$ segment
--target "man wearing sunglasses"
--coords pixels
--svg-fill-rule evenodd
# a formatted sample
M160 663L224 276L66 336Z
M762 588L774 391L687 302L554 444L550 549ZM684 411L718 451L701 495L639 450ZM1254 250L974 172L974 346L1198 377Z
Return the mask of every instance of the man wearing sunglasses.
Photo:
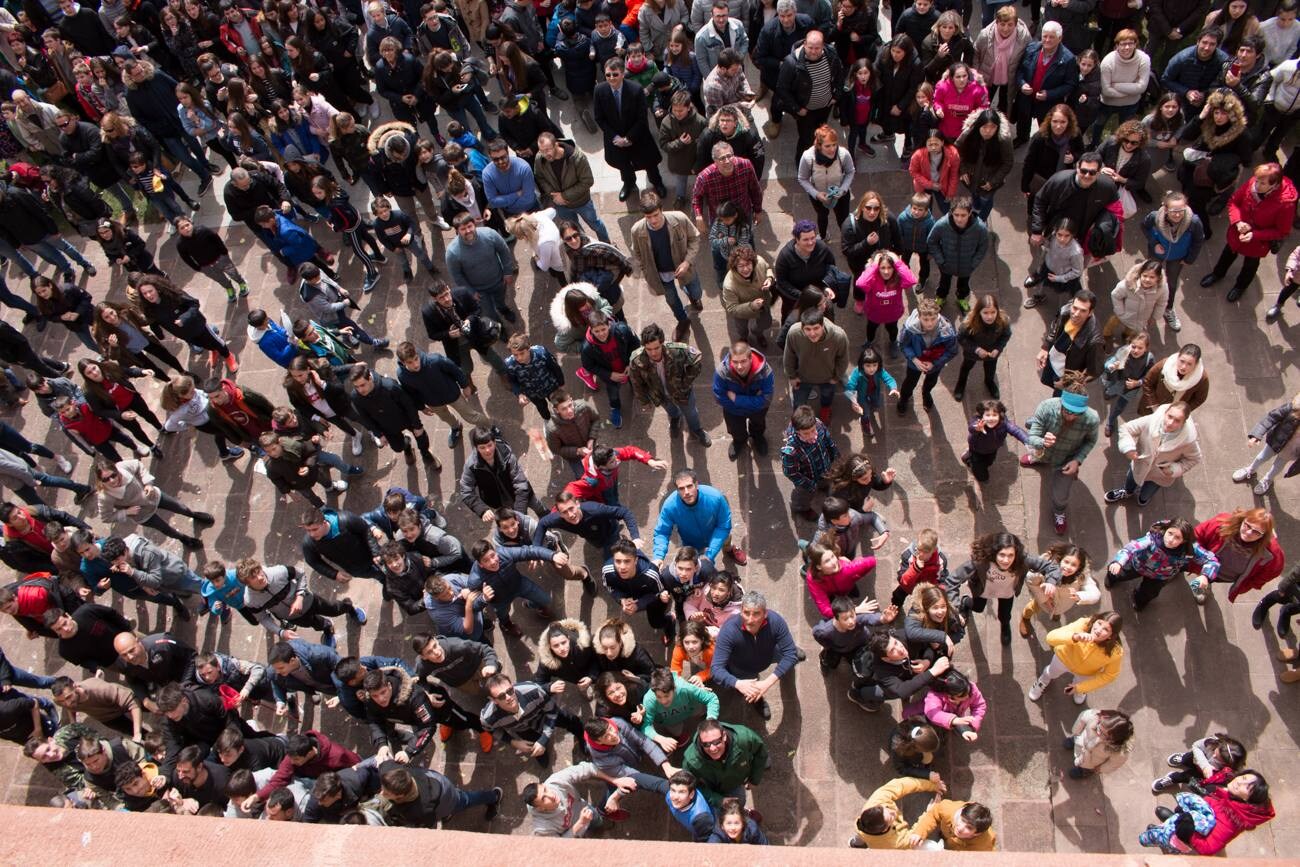
M516 684L509 675L498 672L487 679L488 702L480 713L480 722L483 729L495 736L507 738L518 754L534 758L543 767L550 767L554 753L550 748L557 725L573 734L581 751L587 751L583 744L584 728L581 720L567 711L559 708L549 690L535 683L522 681Z
M604 71L605 81L597 85L593 97L594 119L603 132L606 163L619 171L623 184L619 194L619 202L626 201L637 189L637 172L644 169L649 184L662 199L668 193L659 169L661 154L648 123L648 106L644 91L637 83L625 80L625 69L622 59L612 58L605 62Z
M1076 229L1076 238L1088 239L1085 253L1091 258L1103 258L1112 252L1115 228L1109 231L1110 247L1105 246L1107 239L1099 232L1088 238L1089 231L1097 226L1102 217L1110 212L1109 207L1118 200L1118 189L1113 179L1101 173L1102 159L1098 153L1090 151L1080 156L1075 167L1063 169L1052 175L1035 196L1029 220L1030 243L1035 249L1042 246L1045 229L1059 225L1062 219L1068 219ZM1093 251L1099 249L1110 251L1099 257Z

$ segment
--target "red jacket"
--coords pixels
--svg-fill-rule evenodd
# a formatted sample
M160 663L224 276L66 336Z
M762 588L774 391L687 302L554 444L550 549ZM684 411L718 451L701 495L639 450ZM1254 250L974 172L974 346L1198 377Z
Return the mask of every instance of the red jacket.
M219 30L219 38L223 45L233 54L242 58L247 57L247 53L244 47L243 41L235 27L223 20ZM255 38L259 40L263 37L259 19L246 11L245 17Z
M567 484L565 490L572 493L580 499L603 503L605 492L617 482L618 474L617 468L612 474L607 474L597 469L590 453L582 462L583 472L581 477ZM613 450L620 461L634 460L645 463L655 458L653 454L634 446L626 446Z
M945 143L940 168L938 190L946 199L956 196L958 185L958 174L960 157L956 147ZM909 172L911 176L914 193L928 193L934 186L931 180L929 152L923 144L913 154L909 163Z
M1228 204L1229 225L1227 232L1227 245L1234 253L1260 259L1271 252L1271 244L1289 236L1296 212L1297 193L1292 181L1283 177L1281 184L1261 200L1257 201L1254 193L1255 178L1251 177L1234 192ZM1245 242L1241 240L1236 224L1243 221L1252 227L1251 239Z
M98 446L109 440L113 430L112 423L94 413L86 403L79 403L78 407L80 414L76 420L70 420L57 413L56 418L59 423L66 431L77 434L87 443L92 446Z
M1236 837L1242 833L1253 829L1271 820L1275 814L1272 803L1253 804L1235 799L1223 787L1210 792L1204 798L1216 816L1216 826L1206 835L1193 835L1189 842L1192 849L1201 855L1217 855Z
M314 778L327 771L339 771L358 764L361 760L358 754L340 744L333 742L321 732L314 730L308 730L303 733L316 739L318 755L311 761L295 767L287 755L280 763L272 778L257 791L258 798L265 802L273 791L288 786L295 776Z
M1260 589L1280 575L1285 566L1285 556L1275 537L1269 541L1266 554L1262 554L1254 559L1246 575L1233 584L1228 597L1230 602L1236 601L1237 596L1249 591ZM1199 524L1194 530L1196 542L1206 549L1217 555L1225 542L1219 535L1221 526L1231 517L1231 512L1223 512Z

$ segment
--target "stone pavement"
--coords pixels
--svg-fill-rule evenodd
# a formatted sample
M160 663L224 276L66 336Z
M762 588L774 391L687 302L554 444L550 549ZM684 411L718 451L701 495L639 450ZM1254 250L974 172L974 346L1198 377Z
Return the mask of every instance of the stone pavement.
M1105 778L1079 782L1062 776L1071 759L1059 742L1078 710L1057 688L1035 706L1024 694L1048 655L1037 641L998 645L994 617L978 617L957 655L957 667L974 674L990 708L979 743L949 747L939 763L954 795L989 802L1004 849L1043 852L1134 852L1154 801L1147 789L1168 753L1210 732L1228 730L1248 744L1251 764L1268 774L1280 817L1297 810L1297 688L1276 681L1278 639L1249 628L1252 600L1229 606L1221 593L1202 609L1181 588L1172 588L1140 618L1133 615L1125 594L1102 604L1126 615L1127 664L1118 681L1093 698L1093 707L1120 707L1133 714L1138 730L1129 764ZM1237 305L1222 301L1226 285L1202 290L1196 283L1220 249L1221 229L1196 266L1186 270L1179 303L1186 328L1177 336L1159 324L1153 348L1161 358L1185 341L1201 344L1212 384L1210 401L1196 413L1207 461L1145 508L1105 506L1100 495L1123 480L1124 460L1103 442L1085 464L1070 507L1071 538L1101 560L1156 519L1177 515L1200 519L1227 508L1263 503L1275 511L1282 544L1295 546L1294 483L1284 481L1262 500L1228 476L1254 453L1244 436L1260 415L1300 390L1296 308L1271 327L1261 317L1279 287L1282 258L1266 260L1257 286ZM784 681L767 724L730 694L723 697L724 717L762 730L770 743L773 767L752 797L774 842L842 847L865 797L890 775L884 742L897 710L871 715L845 701L846 670L824 679L810 661ZM1014 453L1000 458L983 489L961 467L966 411L950 397L955 368L944 373L934 412L900 418L888 406L879 438L867 446L874 461L898 469L897 484L878 498L892 531L872 593L888 593L899 553L922 527L937 527L953 567L964 561L971 536L1005 527L1038 551L1054 542L1041 473L1017 467ZM697 399L713 448L668 435L665 415L629 409L624 430L603 432L604 442L649 447L675 467L692 466L729 497L751 563L739 571L745 586L764 591L812 657L815 610L805 599L794 542L811 528L792 520L785 505L788 487L775 458L726 460L727 437L706 376L697 384ZM222 516L207 535L207 556L298 562L300 503L284 506L247 460L221 465L209 438L170 437L154 467L163 488ZM1024 312L1020 284L1029 262L1024 209L1014 181L999 193L991 227L998 238L974 281L977 292L996 292L1016 328L1000 374L1003 400L1022 421L1045 395L1031 360L1052 305ZM369 448L361 460L367 471L341 499L349 510L371 509L391 483L428 492L467 545L483 528L453 497L465 446L449 454L440 422L429 420L444 471L433 476ZM195 295L240 353L239 382L282 403L281 372L245 340L246 303L228 306L221 291L177 262L172 241L155 231L148 240L164 269ZM771 221L758 228L759 247L771 259L796 218L813 215L795 175L794 129L771 146L764 202ZM484 404L519 451L536 488L554 493L568 472L526 444L541 425L532 408L522 411L504 384L481 368L476 378ZM380 602L378 586L360 579L348 591L373 617L365 627L340 630L340 651L411 655L407 636L428 626L420 617L404 622ZM506 748L485 759L461 736L436 753L433 765L474 787L498 785L515 794L535 771ZM426 283L405 286L390 263L381 289L362 301L364 326L393 338L425 343L418 317ZM253 289L252 305L302 311L274 260L239 226L227 238ZM43 804L54 791L52 779L7 745L0 749L0 795L6 803ZM179 637L241 656L265 659L266 636L236 618L231 626L180 624ZM618 176L603 165L599 143L578 126L576 135L596 169L600 210L621 246L638 215L617 201ZM877 159L861 159L854 194L877 188L894 210L904 207L911 188L894 155L885 149ZM689 339L712 360L726 347L724 320L706 251L698 262L707 298ZM644 527L653 524L657 502L671 487L669 474L631 465L623 473L623 497ZM515 296L537 341L553 340L546 309L556 287L530 269L521 249L522 272ZM611 833L620 837L681 840L685 835L648 796L629 799L636 817ZM0 638L13 663L47 672L60 668L52 643L30 641L5 617ZM1300 852L1300 834L1282 820L1241 839L1229 851L1240 857ZM1127 226L1125 252L1088 272L1088 285L1101 296L1099 315L1109 315L1109 291L1141 250L1136 219ZM635 278L626 284L628 318L635 327L672 321L664 303ZM302 724L339 733L353 746L367 743L366 732L339 712L314 709ZM614 612L605 598L590 600L568 587L563 613L597 625ZM123 282L94 247L87 253L102 271L90 284L95 298L121 298ZM832 429L842 449L863 447L845 404L837 403ZM53 326L33 341L47 353L73 358L83 351ZM535 638L504 642L509 669L531 671ZM518 798L508 798L495 832L528 833ZM31 408L7 419L34 440L44 439L48 424ZM773 445L790 404L783 386L771 415ZM159 613L126 605L144 631L163 628ZM865 328L851 310L838 315L857 347ZM215 225L221 207L208 196L199 218ZM258 719L278 732L286 726L263 707ZM348 258L344 282L358 287L360 270ZM569 102L558 107L567 129L577 119ZM639 618L638 634L657 650L657 639ZM333 250L340 246L327 228L315 233ZM967 396L969 406L986 397L976 383ZM385 352L376 365L391 374L395 361ZM194 357L191 369L206 377L206 359ZM68 449L84 478L88 459ZM453 827L475 829L476 820L457 820ZM1161 174L1152 191L1175 183Z

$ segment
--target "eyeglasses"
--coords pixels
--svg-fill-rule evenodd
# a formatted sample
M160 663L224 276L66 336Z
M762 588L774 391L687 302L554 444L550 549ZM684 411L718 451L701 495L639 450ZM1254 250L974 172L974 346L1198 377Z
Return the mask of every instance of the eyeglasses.
M1264 535L1264 530L1243 521L1240 529L1242 534L1247 534L1255 536L1260 536Z
M719 747L725 744L725 737L720 736L712 741L707 741L700 740L699 744L702 748L707 750Z
M1077 169L1077 170L1080 175L1085 176L1095 176L1099 174L1099 169L1086 169L1081 167Z
M620 78L623 73L621 72L606 72L604 76L608 79L613 79Z
M580 235L576 234L570 234L563 236L562 240L566 242L580 239Z

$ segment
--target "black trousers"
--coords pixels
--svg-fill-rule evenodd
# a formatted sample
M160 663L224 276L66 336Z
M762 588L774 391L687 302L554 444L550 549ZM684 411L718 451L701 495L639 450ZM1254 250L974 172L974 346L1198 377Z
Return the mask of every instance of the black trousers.
M922 396L928 399L939 379L941 368L937 367L932 368L930 372L923 374L915 368L909 365L900 390L899 407L905 407L909 404L918 383L924 379L922 386Z
M1255 257L1243 256L1242 268L1234 282L1234 287L1243 291L1255 279L1262 260ZM1239 255L1230 248L1225 241L1223 249L1213 269L1213 273L1221 279L1226 276L1227 272Z
M959 374L955 391L964 391L971 371L977 363L982 362L985 386L991 393L996 387L996 370L997 358L978 359L973 355L965 355L959 369Z
M801 155L812 145L815 131L828 121L831 111L831 106L818 109L809 109L804 115L799 115L796 111L791 113L795 119L798 133L796 151L796 155Z
M1135 610L1141 611L1160 594L1166 584L1170 582L1148 578L1141 575L1132 569L1124 568L1118 576L1112 576L1109 580L1109 584L1117 584L1139 579L1141 580L1133 596L1133 603Z
M990 477L989 469L995 461L997 453L983 453L971 451L968 460L973 475L979 482L987 482Z
M749 416L739 416L727 413L723 414L724 423L729 434L738 446L744 443L746 439L761 440L765 437L766 426L767 408L760 413Z
M957 299L967 299L971 293L970 276L960 276L941 272L936 292L937 299L941 301L947 298L954 276L957 283Z
M1004 627L1009 627L1014 603L1014 597L997 599L997 617ZM982 597L971 597L970 610L977 613L981 613L986 610L989 599Z

